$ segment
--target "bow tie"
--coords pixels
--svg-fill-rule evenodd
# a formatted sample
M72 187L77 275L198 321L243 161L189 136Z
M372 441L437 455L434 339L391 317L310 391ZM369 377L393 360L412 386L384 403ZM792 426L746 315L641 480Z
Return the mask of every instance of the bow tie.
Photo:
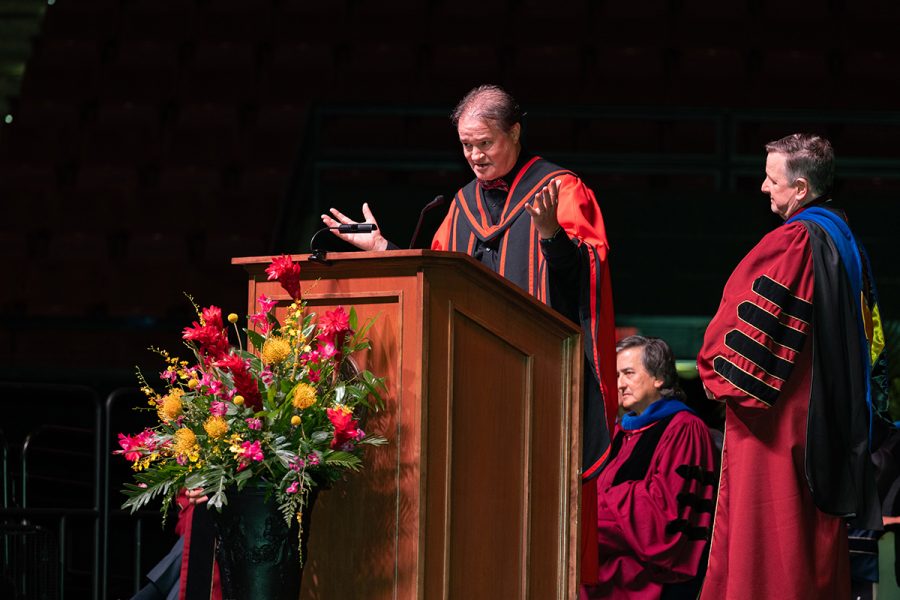
M505 180L501 178L491 180L479 180L480 183L483 189L488 190L494 190L494 189L503 191L508 193L509 187Z

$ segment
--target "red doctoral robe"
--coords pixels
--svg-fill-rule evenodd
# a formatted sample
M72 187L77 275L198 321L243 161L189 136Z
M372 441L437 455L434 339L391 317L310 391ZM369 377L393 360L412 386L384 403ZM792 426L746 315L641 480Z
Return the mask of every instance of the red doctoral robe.
M719 490L707 572L701 595L701 600L776 598L780 599L843 600L850 597L848 538L843 520L818 510L807 482L805 464L813 356L813 307L814 273L809 234L802 222L786 223L768 234L739 264L727 282L718 311L708 327L697 363L702 381L715 398L725 402L726 425Z
M434 237L431 249L464 252L477 258L503 276L581 325L583 332L585 354L582 516L582 582L592 583L597 581L596 506L596 487L594 479L609 449L609 436L617 409L617 393L615 387L615 333L611 288L607 261L608 245L601 213L593 192L574 174L538 157L533 157L507 177L513 177L499 219L494 223L487 208L482 185L475 179L457 193L446 217ZM568 244L571 256L557 261L540 237L524 207L540 189L554 179L560 180L558 219L568 239L561 244Z
M691 412L684 410L670 417L632 431L626 431L617 427L612 457L598 478L599 579L601 584L591 591L591 598L633 600L660 600L666 585L690 580L697 576L711 527L715 476L715 451L708 429L702 420ZM651 453L643 476L633 474L634 462L647 461L643 453ZM638 449L644 442L656 447Z

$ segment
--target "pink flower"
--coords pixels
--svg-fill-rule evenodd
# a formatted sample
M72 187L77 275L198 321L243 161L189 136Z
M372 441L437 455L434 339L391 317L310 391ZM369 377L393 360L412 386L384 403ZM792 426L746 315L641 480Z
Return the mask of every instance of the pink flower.
M290 469L296 472L298 472L305 466L306 462L303 458L298 457L291 460L289 464Z
M317 338L319 341L320 348L324 348L322 353L325 358L332 358L337 362L341 361L344 342L347 336L352 333L349 326L349 315L344 311L343 307L339 307L333 311L326 311L325 315L319 319L319 331Z
M172 370L167 369L160 373L160 378L165 381L171 384L172 383L177 380L177 374Z
M322 358L326 359L330 359L334 357L338 354L337 349L334 344L332 340L328 339L325 343L321 343L319 346L319 352Z
M242 442L241 449L239 456L247 462L252 461L260 462L265 458L261 449L260 442L257 440L252 442L248 441Z
M121 450L114 451L114 454L123 454L126 459L133 462L139 460L143 456L142 449L142 445L138 439L140 434L137 436L130 436L120 433L118 435L119 443Z
M261 430L262 426L262 422L261 419L255 418L246 418L245 420L250 430Z
M260 307L262 313L268 313L277 305L277 301L270 299L264 294L261 294L258 299L258 303Z
M260 373L260 377L263 382L266 386L270 385L274 382L275 376L273 372L272 372L267 364L264 369Z
M307 463L310 466L315 466L321 463L318 455L315 453L311 453L306 457Z
M116 454L122 454L128 460L133 462L139 460L143 456L156 450L158 446L158 442L153 431L146 429L140 433L132 436L118 433L119 444L122 450L117 450L112 453Z
M310 382L314 384L319 382L321 378L321 370L311 369L308 372L308 377Z
M265 270L268 275L268 280L277 280L293 299L297 301L301 300L300 271L300 265L296 263L287 254L279 257L273 257L272 264Z
M330 445L332 449L343 447L349 441L354 441L358 427L358 421L352 418L352 412L348 407L341 406L337 408L330 408L326 410L327 416L334 427L334 437Z
M264 334L268 332L269 328L269 323L265 313L261 312L250 315L248 318L249 323L253 325L260 332Z
M227 408L225 402L219 401L213 401L210 405L210 411L211 415L216 416L223 416L227 413Z
M305 366L309 363L318 363L321 358L319 350L313 350L306 353L301 354L299 362L301 366Z
M294 494L298 492L299 486L299 482L295 481L286 489L286 493L290 494Z

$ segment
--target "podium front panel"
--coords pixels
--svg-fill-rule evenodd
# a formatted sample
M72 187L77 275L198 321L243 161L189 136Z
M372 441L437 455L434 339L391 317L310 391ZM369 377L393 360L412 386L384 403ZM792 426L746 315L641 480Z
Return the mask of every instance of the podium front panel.
M355 307L361 324L369 317L377 318L368 336L374 347L356 358L361 367L387 379L386 410L371 415L364 429L386 436L389 445L366 450L365 467L320 496L312 514L311 536L301 599L449 599L566 599L577 596L581 356L579 328L465 256L425 251L342 254L329 267L302 260L303 290L308 309L320 313L342 305ZM261 292L282 302L281 312L289 301L277 283L265 281L266 259L234 259L251 273L248 297L251 307Z

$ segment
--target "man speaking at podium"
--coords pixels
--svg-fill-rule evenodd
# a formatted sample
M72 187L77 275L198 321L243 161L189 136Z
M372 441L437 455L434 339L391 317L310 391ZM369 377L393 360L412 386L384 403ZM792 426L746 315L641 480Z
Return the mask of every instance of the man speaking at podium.
M499 86L484 85L469 91L452 112L452 123L456 126L463 153L476 178L456 193L448 213L433 240L431 249L465 252L582 326L585 354L583 419L582 582L590 584L597 581L596 474L609 449L610 432L617 408L615 376L615 336L611 287L607 261L608 247L602 216L593 192L572 172L522 150L522 112L513 97ZM335 233L338 237L366 251L396 249L378 230L365 233ZM329 227L356 223L333 207L321 220ZM361 208L367 223L377 223L367 203Z

